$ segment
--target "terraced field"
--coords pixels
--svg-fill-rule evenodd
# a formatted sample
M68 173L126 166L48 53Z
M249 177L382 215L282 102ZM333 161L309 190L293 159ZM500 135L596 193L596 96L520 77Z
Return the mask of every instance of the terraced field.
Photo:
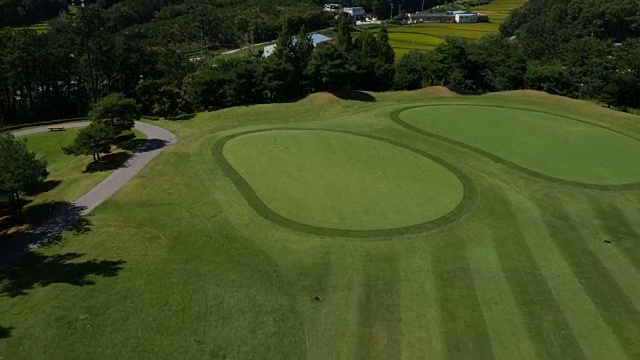
M404 25L389 25L388 27L391 44L398 58L413 49L429 50L432 49L444 40L446 36L457 36L472 39L477 39L489 34L498 33L500 24L504 22L511 12L526 2L526 0L494 0L489 4L472 9L477 12L489 15L490 23L484 23L461 24L453 23L428 23ZM369 31L377 31L373 29Z

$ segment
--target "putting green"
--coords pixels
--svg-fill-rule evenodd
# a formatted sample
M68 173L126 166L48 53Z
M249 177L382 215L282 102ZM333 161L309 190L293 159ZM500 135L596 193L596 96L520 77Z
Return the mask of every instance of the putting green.
M640 168L637 163L640 158L640 142L632 138L608 129L557 115L521 109L465 105L447 105L411 108L401 112L398 116L400 120L419 129L460 142L490 153L529 170L558 179L587 184L604 185L619 185L640 182Z
M231 165L244 179L266 206L279 215L293 221L316 227L349 230L372 230L402 228L431 221L452 211L461 201L464 193L462 184L456 176L442 165L414 151L379 140L340 132L312 130L279 130L276 141L270 131L252 133L238 136L226 142L222 151L223 155Z

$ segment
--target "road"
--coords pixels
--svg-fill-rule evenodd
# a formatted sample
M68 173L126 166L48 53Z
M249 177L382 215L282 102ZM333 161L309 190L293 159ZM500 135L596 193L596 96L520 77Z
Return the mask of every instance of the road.
M62 231L74 224L81 217L87 214L113 195L147 165L153 159L157 156L168 146L177 142L177 137L172 133L160 127L146 123L136 122L135 128L146 135L147 143L122 165L100 183L69 205L61 209L42 225L27 232L22 239L3 246L0 255L0 268L6 267L28 252L48 242L59 235ZM13 132L14 136L22 136L49 131L48 126ZM62 124L66 128L75 128L89 126L88 122Z

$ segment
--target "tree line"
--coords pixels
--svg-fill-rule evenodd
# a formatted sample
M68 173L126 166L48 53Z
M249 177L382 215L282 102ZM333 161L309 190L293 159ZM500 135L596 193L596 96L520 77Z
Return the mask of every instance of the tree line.
M413 51L395 60L385 26L374 32L357 30L349 17L341 16L334 22L333 42L313 48L305 22L286 17L278 21L278 40L275 54L265 59L258 54L234 58L194 59L171 42L181 42L177 35L164 43L134 25L120 30L111 12L123 3L117 3L106 9L91 5L85 9L85 21L79 16L63 15L52 21L50 32L40 35L28 30L0 32L0 124L15 124L86 115L92 103L110 93L120 93L135 100L144 115L169 116L231 106L292 100L312 92L351 89L377 91L412 89L439 84L464 92L498 91L530 88L573 97L595 99L620 108L640 106L640 5L636 0L530 0L501 24L500 33L475 41L451 37L432 51ZM221 46L223 29L216 19L224 18L220 12L190 14L202 18L191 26L201 26L205 46ZM160 25L163 8L155 16L154 26ZM159 3L167 0L145 0ZM85 49L87 45L90 50L91 59Z

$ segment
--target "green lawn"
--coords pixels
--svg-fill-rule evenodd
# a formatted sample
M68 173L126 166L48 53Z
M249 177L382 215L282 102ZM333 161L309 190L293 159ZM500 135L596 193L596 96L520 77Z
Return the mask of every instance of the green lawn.
M405 227L433 220L453 210L462 199L463 187L459 180L443 166L422 155L401 147L370 138L329 131L311 131L281 130L276 132L276 139L270 131L242 135L227 142L223 150L223 155L269 208L288 219L315 226L342 229L366 230Z
M593 184L612 185L640 182L640 167L636 164L640 156L640 140L602 127L549 113L532 112L525 109L494 107L488 109L484 107L453 105L449 106L434 106L413 108L399 113L399 119L420 129L476 147L505 159L525 168L553 177L571 181Z
M66 155L62 152L61 147L71 144L79 129L69 128L64 131L47 132L34 134L26 136L30 150L36 152L38 158L46 160L49 173L47 180L44 185L25 198L30 202L25 209L26 222L37 223L50 210L50 206L55 206L63 202L70 202L75 200L99 183L130 156L131 152L115 148L111 154L105 155L105 164L98 168L91 166L92 160L90 156L74 156ZM144 135L136 130L137 139L144 139Z
M29 256L21 265L0 272L0 357L7 359L338 359L638 359L640 353L640 189L588 188L603 174L571 153L580 150L612 169L616 179L634 179L636 168L619 168L627 152L636 149L610 130L640 137L640 117L617 112L589 103L528 91L469 96L449 95L442 88L417 91L373 94L374 102L343 101L329 94L316 94L294 103L241 107L200 114L188 121L155 121L180 137L119 192L89 215L84 233L65 232L62 240ZM448 211L442 205L463 186L464 196L455 219L413 232L349 236L308 232L280 223L257 208L219 157L219 150L267 205L298 221L326 226L343 211L343 228L395 226L423 211L426 218ZM556 152L553 169L572 166L588 172L577 184L544 177L523 166L533 166L536 161L509 158L513 163L497 161L494 153L508 145L500 126L511 130L513 156L523 156L520 145L543 157ZM478 132L457 141L484 141L476 144L458 143L394 121L394 114L409 122L404 108L445 103L450 111L430 116L429 131L455 120L457 131L449 136ZM530 111L501 112L495 106L537 110L581 120L577 121ZM360 189L379 189L384 195L372 206ZM457 119L471 106L478 123ZM542 147L559 138L571 140L571 146ZM352 212L370 206L368 221ZM278 143L272 150L271 128L277 128ZM328 215L318 218L315 206L324 206ZM606 140L602 156L592 148ZM414 110L424 115L425 107Z

